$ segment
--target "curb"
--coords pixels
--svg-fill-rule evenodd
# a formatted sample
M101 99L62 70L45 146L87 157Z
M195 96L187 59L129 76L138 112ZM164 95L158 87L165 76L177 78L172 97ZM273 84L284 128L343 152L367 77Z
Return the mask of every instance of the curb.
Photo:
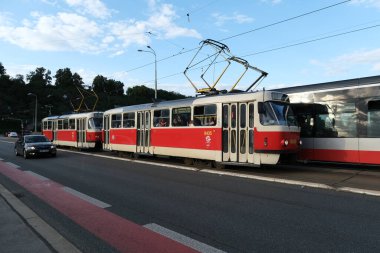
M68 241L53 228L40 218L37 214L24 204L18 199L2 185L0 183L0 194L13 209L23 218L25 222L43 238L53 249L59 253L80 253L80 251L72 244Z

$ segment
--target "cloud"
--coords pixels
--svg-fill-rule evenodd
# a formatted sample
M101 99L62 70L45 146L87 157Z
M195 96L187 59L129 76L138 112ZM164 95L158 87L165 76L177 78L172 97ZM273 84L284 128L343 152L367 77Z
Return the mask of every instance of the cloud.
M87 51L94 52L100 50L92 40L101 33L101 28L93 21L88 20L87 18L76 14L63 12L59 13L55 16L43 16L35 12L31 15L35 20L23 20L23 26L5 25L0 25L0 38L11 43L26 49L35 50L54 51L69 50L83 52Z
M215 20L215 25L219 26L223 26L226 22L233 22L238 24L249 23L250 23L254 21L254 19L248 16L234 12L233 15L229 16L220 14L221 13L216 13L212 14L212 16L216 21Z
M0 39L28 50L55 51L75 51L83 53L96 53L107 52L112 56L122 55L130 45L135 44L140 46L149 44L154 33L156 39L171 39L179 37L188 37L200 39L203 37L195 30L179 26L174 22L178 18L172 4L163 4L157 5L155 0L150 0L150 16L145 20L134 20L136 19L111 21L97 20L84 15L89 12L94 8L98 8L97 13L94 9L91 15L105 19L111 13L100 1L80 0L66 0L69 5L73 7L77 7L81 9L82 14L70 12L59 12L55 14L49 15L37 12L31 12L29 17L22 19L11 19L11 13L0 12Z
M84 15L88 14L98 18L104 19L110 17L111 15L111 10L110 10L106 7L104 3L103 3L99 0L66 0L66 2L69 6L78 8L77 10L80 14L84 14Z
M278 4L282 2L282 0L260 0L260 1L265 3L269 3L273 5L274 5Z
M326 74L330 75L334 75L344 73L346 73L354 68L357 68L361 66L365 66L375 72L380 70L380 48L376 49L370 50L361 50L351 53L342 55L329 60L324 63L320 61L316 60L311 60L311 64L325 68Z
M379 8L380 10L380 0L352 0L351 3L351 4L358 5L362 5L366 7L372 7Z

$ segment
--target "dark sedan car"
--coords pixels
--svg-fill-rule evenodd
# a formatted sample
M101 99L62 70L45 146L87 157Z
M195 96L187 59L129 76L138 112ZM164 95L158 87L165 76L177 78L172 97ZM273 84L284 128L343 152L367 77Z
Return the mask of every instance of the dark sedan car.
M21 155L26 159L27 159L32 156L43 155L49 155L55 157L57 153L56 148L56 146L48 139L43 135L28 135L21 137L15 144L14 150L15 152L16 156Z

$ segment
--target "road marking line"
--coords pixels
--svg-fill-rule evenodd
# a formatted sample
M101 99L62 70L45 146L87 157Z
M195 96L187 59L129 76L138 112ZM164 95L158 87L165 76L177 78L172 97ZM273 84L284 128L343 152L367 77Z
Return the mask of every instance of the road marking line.
M316 183L300 181L296 180L291 180L276 178L267 177L251 175L239 173L231 172L226 172L216 171L208 169L205 169L200 171L201 172L213 174L225 175L238 177L252 179L263 181L279 183L294 185L306 186L314 188L320 188L324 189L335 190L336 188L329 186L325 184Z
M20 168L20 166L15 164L11 162L4 162L9 165L13 168L18 169L16 168Z
M185 170L193 171L197 171L200 169L185 166L169 164L160 164L153 162L151 162L136 160L125 158L117 157L113 157L104 155L94 154L84 153L75 151L59 149L61 151L66 152L75 153L83 155L92 156L110 159L116 160L127 161L135 163L145 164L163 167L175 168Z
M14 144L15 142L6 141L2 140L0 140L0 142L9 143L10 144Z
M50 180L50 179L36 173L31 171L24 171L24 172L29 174L35 177L36 177L41 180L44 181Z
M375 196L380 196L380 191L368 190L356 188L346 187L340 187L336 189L339 191L341 191L355 193L368 195Z
M166 228L154 223L150 223L152 224L148 224L144 225L144 227L171 239L180 243L196 250L200 252L207 253L225 253L225 251L220 250L206 244L200 242L191 238Z
M112 206L108 204L92 197L75 190L71 188L67 187L63 186L65 187L62 187L64 191L69 193L79 198L92 204L96 206L104 209L105 208L111 207Z
M368 190L355 188L345 187L335 187L325 184L309 182L294 180L283 179L279 178L249 175L241 173L229 172L220 171L208 169L202 169L183 166L179 166L175 165L162 163L160 164L152 162L140 161L125 158L115 157L110 157L105 155L91 154L83 153L74 151L62 150L63 151L75 153L92 156L110 159L117 160L133 162L137 163L153 165L162 167L166 167L199 172L213 174L224 175L243 178L251 179L269 182L275 183L279 183L291 185L295 185L307 187L323 189L330 190L360 194L364 194L372 196L380 196L380 191L372 190Z

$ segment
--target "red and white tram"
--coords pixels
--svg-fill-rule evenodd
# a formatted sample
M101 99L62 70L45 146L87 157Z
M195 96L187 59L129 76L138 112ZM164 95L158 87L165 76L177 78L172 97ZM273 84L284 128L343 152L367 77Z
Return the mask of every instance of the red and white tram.
M347 163L380 165L380 76L369 77L325 83L279 89L275 91L284 92L288 94L295 114L301 127L302 148L299 154L299 159L305 161L309 160L314 161L343 162Z
M54 143L58 146L65 146L79 148L101 148L102 144L102 132L103 112L89 112L87 113L81 113L47 117L42 120L42 133Z
M297 152L300 145L299 128L288 102L288 97L282 93L267 91L256 92L233 93L146 104L116 108L104 112L104 119L103 123L104 135L103 149L108 150L141 154L174 156L186 158L190 161L197 159L214 161L218 164L245 164L250 165L277 164L282 156L288 156Z

